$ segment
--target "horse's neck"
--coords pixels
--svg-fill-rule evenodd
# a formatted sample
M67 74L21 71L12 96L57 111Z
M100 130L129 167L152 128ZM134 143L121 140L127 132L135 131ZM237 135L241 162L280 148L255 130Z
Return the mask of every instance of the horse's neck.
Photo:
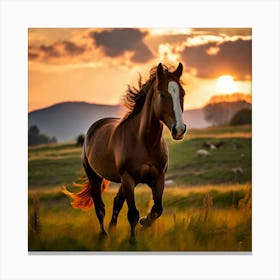
M144 106L139 115L139 134L141 138L144 142L147 148L150 149L154 148L160 141L161 139L163 126L160 121L156 117L153 110L152 105L153 95L154 93L152 87L148 93L147 92L146 100Z

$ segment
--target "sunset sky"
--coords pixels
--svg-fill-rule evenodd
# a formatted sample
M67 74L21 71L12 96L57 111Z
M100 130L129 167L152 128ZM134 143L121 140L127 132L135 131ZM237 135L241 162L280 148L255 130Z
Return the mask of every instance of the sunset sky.
M58 103L68 101L83 101L101 104L119 104L128 84L137 86L138 74L142 75L144 79L148 77L150 68L156 65L160 62L177 66L180 61L184 64L184 72L182 78L186 92L184 109L198 108L204 106L213 95L229 95L233 93L251 94L252 62L252 39L251 28L199 28L173 29L121 28L117 29L89 28L54 28L50 29L36 28L30 28L28 34L28 70L29 112Z

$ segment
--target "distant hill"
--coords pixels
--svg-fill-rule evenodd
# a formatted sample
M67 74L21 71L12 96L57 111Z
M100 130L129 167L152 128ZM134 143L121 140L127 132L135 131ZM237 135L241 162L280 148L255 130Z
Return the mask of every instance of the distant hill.
M120 116L121 106L115 106L91 104L84 102L64 102L66 103L61 103L42 109L30 112L28 115L28 126L37 125L42 133L47 135L51 137L55 136L59 142L64 141L70 141L75 139L80 134L84 134L92 123L101 118L106 117L116 117Z
M123 110L121 106L117 105L112 106L110 105L104 105L92 104L84 102L64 102L66 103L61 103L42 109L30 112L28 115L28 126L37 125L42 133L55 138L60 142L65 141L72 141L80 134L84 134L92 123L101 118L108 117L121 117ZM183 117L185 122L189 128L203 128L209 126L210 123L204 120L203 109L196 109L194 110L189 110L184 112Z
M203 112L203 108L198 109L186 110L183 113L183 119L185 124L187 125L188 129L192 129L194 128L198 129L201 128L205 128L211 126L211 123L205 120L204 114Z

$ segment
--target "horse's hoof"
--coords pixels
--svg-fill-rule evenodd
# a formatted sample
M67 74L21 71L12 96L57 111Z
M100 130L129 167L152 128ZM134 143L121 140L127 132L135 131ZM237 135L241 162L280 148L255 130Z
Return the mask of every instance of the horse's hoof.
M116 230L116 228L117 224L115 223L110 223L108 229L109 232L112 232Z
M103 232L100 232L99 236L99 240L102 241L107 239L108 237L108 235L106 231L101 231Z
M140 224L144 227L149 227L151 224L150 220L147 219L147 217L142 217L139 222L140 222Z
M135 246L137 244L137 240L136 240L135 236L131 236L129 240L129 243L131 246Z
M139 223L143 226L144 226L146 221L146 217L142 217L141 219L140 217Z

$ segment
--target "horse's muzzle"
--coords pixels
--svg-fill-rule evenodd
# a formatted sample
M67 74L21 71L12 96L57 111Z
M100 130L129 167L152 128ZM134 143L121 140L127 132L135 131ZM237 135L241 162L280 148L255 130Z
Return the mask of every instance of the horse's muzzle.
M185 124L182 125L184 126L177 128L176 127L174 124L171 128L171 132L173 139L178 140L184 139L183 138L187 130L187 128Z

